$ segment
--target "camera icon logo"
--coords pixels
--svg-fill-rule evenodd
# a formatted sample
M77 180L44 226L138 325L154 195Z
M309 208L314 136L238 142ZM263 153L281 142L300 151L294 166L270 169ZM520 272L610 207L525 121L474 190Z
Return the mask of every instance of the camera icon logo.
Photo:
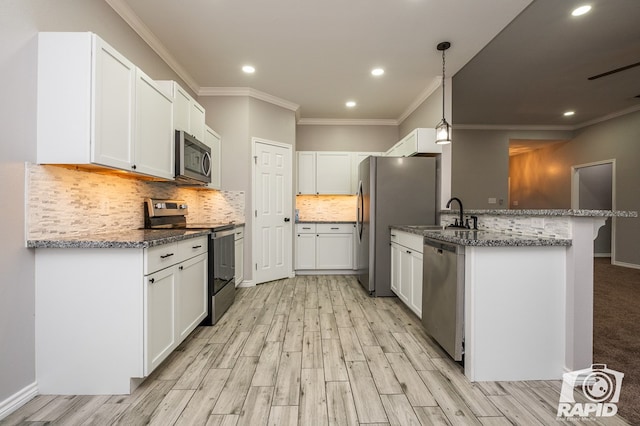
M588 417L592 415L604 417L614 416L617 412L617 404L619 400L624 374L615 370L610 369L604 364L594 364L589 368L570 372L563 374L563 381L557 415L559 417ZM575 401L577 393L579 401Z

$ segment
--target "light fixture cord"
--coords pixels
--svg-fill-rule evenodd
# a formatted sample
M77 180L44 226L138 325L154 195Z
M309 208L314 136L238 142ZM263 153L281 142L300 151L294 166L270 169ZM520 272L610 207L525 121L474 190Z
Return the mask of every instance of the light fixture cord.
M447 49L443 49L442 52L442 73L443 77L442 82L443 95L442 102L443 120L445 120L445 50Z

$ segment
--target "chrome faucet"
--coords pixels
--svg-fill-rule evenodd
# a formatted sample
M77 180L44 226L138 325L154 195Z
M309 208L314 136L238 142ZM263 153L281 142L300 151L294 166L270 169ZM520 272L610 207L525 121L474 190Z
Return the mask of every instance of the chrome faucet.
M454 225L450 225L450 226L455 227L465 228L464 223L464 212L462 203L460 199L456 197L452 197L446 204L446 208L450 208L452 201L457 201L459 205L460 214L459 223L457 219L456 220L456 221Z

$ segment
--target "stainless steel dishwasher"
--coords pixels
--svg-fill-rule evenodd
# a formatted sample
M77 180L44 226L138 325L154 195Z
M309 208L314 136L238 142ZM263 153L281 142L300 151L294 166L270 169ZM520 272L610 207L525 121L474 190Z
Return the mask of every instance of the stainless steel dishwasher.
M463 353L464 297L464 246L434 240L424 237L423 270L422 315L422 323L427 333L432 337L457 361L462 360Z

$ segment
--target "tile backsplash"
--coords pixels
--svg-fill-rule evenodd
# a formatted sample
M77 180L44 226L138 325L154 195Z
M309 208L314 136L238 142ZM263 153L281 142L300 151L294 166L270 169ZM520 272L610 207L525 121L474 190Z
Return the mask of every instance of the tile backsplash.
M296 207L299 211L299 221L356 221L357 207L357 197L354 195L298 195L296 198Z
M97 173L83 170L56 166L27 164L26 169L28 190L27 195L27 239L43 239L117 230L129 230L144 227L144 213L143 200L148 197L185 200L189 207L188 222L194 223L205 222L244 222L245 193L241 191L220 191L180 187L172 183L147 181L121 177L114 174Z

